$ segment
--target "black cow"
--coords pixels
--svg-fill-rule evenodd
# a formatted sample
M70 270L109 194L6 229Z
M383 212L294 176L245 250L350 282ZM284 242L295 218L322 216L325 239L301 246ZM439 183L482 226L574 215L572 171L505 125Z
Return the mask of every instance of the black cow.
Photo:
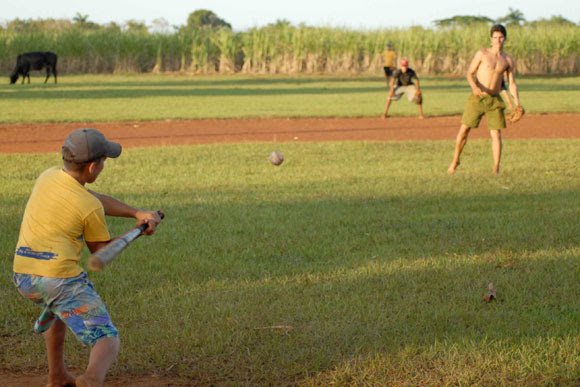
M18 54L16 66L10 77L10 83L14 84L17 80L19 76L22 76L22 83L24 83L25 78L28 77L28 82L30 85L30 70L41 70L46 67L46 77L45 82L46 84L51 74L54 76L55 83L57 83L57 72L56 68L57 60L57 54L50 52L30 52L19 55Z

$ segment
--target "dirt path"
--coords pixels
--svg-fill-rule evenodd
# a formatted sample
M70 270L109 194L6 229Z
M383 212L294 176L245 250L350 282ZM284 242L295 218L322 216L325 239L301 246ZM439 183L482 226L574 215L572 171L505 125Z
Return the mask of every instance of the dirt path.
M207 120L129 122L44 124L0 124L0 153L31 152L58 152L65 137L71 130L83 127L94 127L104 132L106 136L118 141L125 147L139 147L168 145L243 142L331 141L367 140L373 141L428 140L454 140L460 124L460 117L454 116L429 118L424 120L408 117L389 118L385 120L369 118L303 119L275 119ZM505 139L580 138L580 114L550 114L548 115L527 115L518 123L510 126L503 132ZM488 138L486 124L482 122L481 129L472 131L472 138Z
M201 386L202 384L182 378L165 378L154 376L145 376L141 377L107 378L105 385L107 387L162 387L169 386L174 387ZM18 374L3 372L0 371L0 385L4 387L45 387L48 379L46 375Z

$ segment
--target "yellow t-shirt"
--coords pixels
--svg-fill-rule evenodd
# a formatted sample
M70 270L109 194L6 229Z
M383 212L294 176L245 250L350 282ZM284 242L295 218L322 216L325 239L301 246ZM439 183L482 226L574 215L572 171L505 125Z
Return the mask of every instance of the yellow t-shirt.
M58 278L69 278L79 275L83 270L79 262L84 241L99 242L111 240L106 224L104 209L100 201L75 179L61 169L54 167L43 172L37 180L28 201L24 214L14 258L13 272Z
M396 53L395 51L391 50L385 50L382 55L383 59L383 66L386 67L396 67L395 63Z

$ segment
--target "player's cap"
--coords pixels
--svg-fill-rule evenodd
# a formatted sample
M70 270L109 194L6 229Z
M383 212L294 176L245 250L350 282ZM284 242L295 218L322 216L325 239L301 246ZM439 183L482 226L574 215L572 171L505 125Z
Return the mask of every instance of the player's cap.
M409 65L409 61L406 59L402 59L401 62L401 66L403 66L407 67Z
M107 140L102 133L95 129L87 128L83 128L71 132L66 139L62 147L62 156L64 160L76 163L82 163L95 160L102 157L117 158L121 153L122 149L121 144Z
M389 42L386 43L386 48L392 48L392 44Z

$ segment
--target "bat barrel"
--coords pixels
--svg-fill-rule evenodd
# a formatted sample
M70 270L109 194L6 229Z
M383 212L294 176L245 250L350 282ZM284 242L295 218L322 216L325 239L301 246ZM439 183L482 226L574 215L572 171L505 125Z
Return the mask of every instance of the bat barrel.
M89 271L101 271L104 267L124 250L127 246L144 232L148 228L148 224L144 223L137 227L132 229L123 235L114 240L107 245L90 256L88 262ZM165 216L164 213L160 211L158 213L162 220Z

